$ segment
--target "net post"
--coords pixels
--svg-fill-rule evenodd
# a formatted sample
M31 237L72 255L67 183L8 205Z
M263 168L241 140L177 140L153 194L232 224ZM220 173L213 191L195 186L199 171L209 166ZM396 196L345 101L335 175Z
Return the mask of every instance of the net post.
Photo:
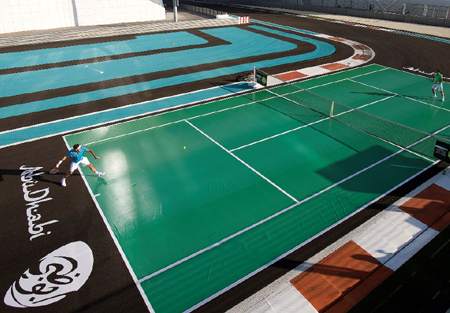
M332 101L330 115L330 117L333 117L334 105L334 101Z
M256 67L254 65L253 75L255 84L257 82L256 75Z

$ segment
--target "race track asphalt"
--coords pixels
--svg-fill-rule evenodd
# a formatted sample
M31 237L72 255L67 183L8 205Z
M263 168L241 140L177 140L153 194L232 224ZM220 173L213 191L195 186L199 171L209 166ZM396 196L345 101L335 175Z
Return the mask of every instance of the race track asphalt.
M68 150L60 134L42 139L0 148L0 186L2 195L0 199L0 250L1 296L5 295L13 283L29 268L36 272L36 264L45 256L68 243L83 241L88 243L96 261L91 278L78 292L67 293L65 299L48 306L32 309L37 312L145 312L147 308L117 249L114 241L105 227L96 207L80 176L76 175L70 178L70 187L64 189L58 184L63 174L51 175L46 173ZM429 73L439 68L444 73L450 73L449 47L447 43L405 35L299 17L277 13L261 12L216 5L212 8L240 16L246 16L258 20L353 40L368 46L376 52L375 58L370 62L401 70L415 68ZM334 241L373 216L426 180L442 170L443 165L438 165L412 180L389 195L362 211L327 233L239 285L195 310L195 312L224 312L295 267ZM87 102L76 105L1 119L0 132L96 112L125 106L131 104L228 84L237 76L233 74L106 99ZM45 99L85 91L172 76L179 73L171 70L154 75L148 74L104 82L24 95L0 98L0 108L36 99ZM352 55L353 51L347 46L334 43L336 51L333 55L316 60L284 65L263 69L272 74L338 61ZM14 47L0 48L0 52L20 51L106 41L103 39L84 39L84 40ZM2 301L0 308L1 312L18 312L24 310L5 305ZM212 65L200 65L183 71L200 71L210 69ZM108 37L107 40L126 40L134 35ZM208 37L210 46L221 44L216 38ZM232 59L213 66L228 66L234 63ZM256 62L259 57L249 57L241 62ZM0 71L0 75L10 73L11 69ZM36 283L35 291L43 287ZM198 30L193 29L191 33L198 34Z

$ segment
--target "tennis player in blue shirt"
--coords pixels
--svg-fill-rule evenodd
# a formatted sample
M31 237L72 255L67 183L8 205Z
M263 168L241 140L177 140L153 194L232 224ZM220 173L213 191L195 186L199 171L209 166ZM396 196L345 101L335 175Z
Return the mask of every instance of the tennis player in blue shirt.
M61 181L61 185L66 188L66 180L74 171L78 169L80 164L84 166L88 166L98 177L102 176L106 173L102 172L98 172L94 167L89 161L87 157L83 156L84 152L91 152L95 159L99 159L92 150L82 146L76 143L71 150L57 163L56 168L59 168L60 164L67 158L70 157L72 158L72 162L70 166L69 172L66 173L64 177Z

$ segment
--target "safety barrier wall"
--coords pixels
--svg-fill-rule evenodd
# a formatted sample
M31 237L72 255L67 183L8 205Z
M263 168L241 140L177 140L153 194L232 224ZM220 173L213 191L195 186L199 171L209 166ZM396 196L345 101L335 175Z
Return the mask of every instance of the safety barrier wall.
M67 27L123 23L160 20L165 19L165 10L162 0L94 0L0 0L0 33L11 33L24 31L50 29Z
M334 14L395 21L445 27L450 27L450 7L446 6L435 5L436 2L427 1L421 4L415 3L401 3L384 1L364 0L273 0L269 1L259 0L203 0L197 2L209 3L238 4L262 7L278 8Z

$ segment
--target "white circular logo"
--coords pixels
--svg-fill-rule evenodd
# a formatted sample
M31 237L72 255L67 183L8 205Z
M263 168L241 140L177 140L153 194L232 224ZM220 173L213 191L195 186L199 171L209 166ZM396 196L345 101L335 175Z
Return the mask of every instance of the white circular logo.
M19 308L45 306L63 299L68 293L76 291L82 287L89 277L92 271L93 265L93 252L85 242L77 241L68 244L52 252L40 260L36 267L31 267L21 275L21 277L11 285L4 298L4 303L9 306Z

